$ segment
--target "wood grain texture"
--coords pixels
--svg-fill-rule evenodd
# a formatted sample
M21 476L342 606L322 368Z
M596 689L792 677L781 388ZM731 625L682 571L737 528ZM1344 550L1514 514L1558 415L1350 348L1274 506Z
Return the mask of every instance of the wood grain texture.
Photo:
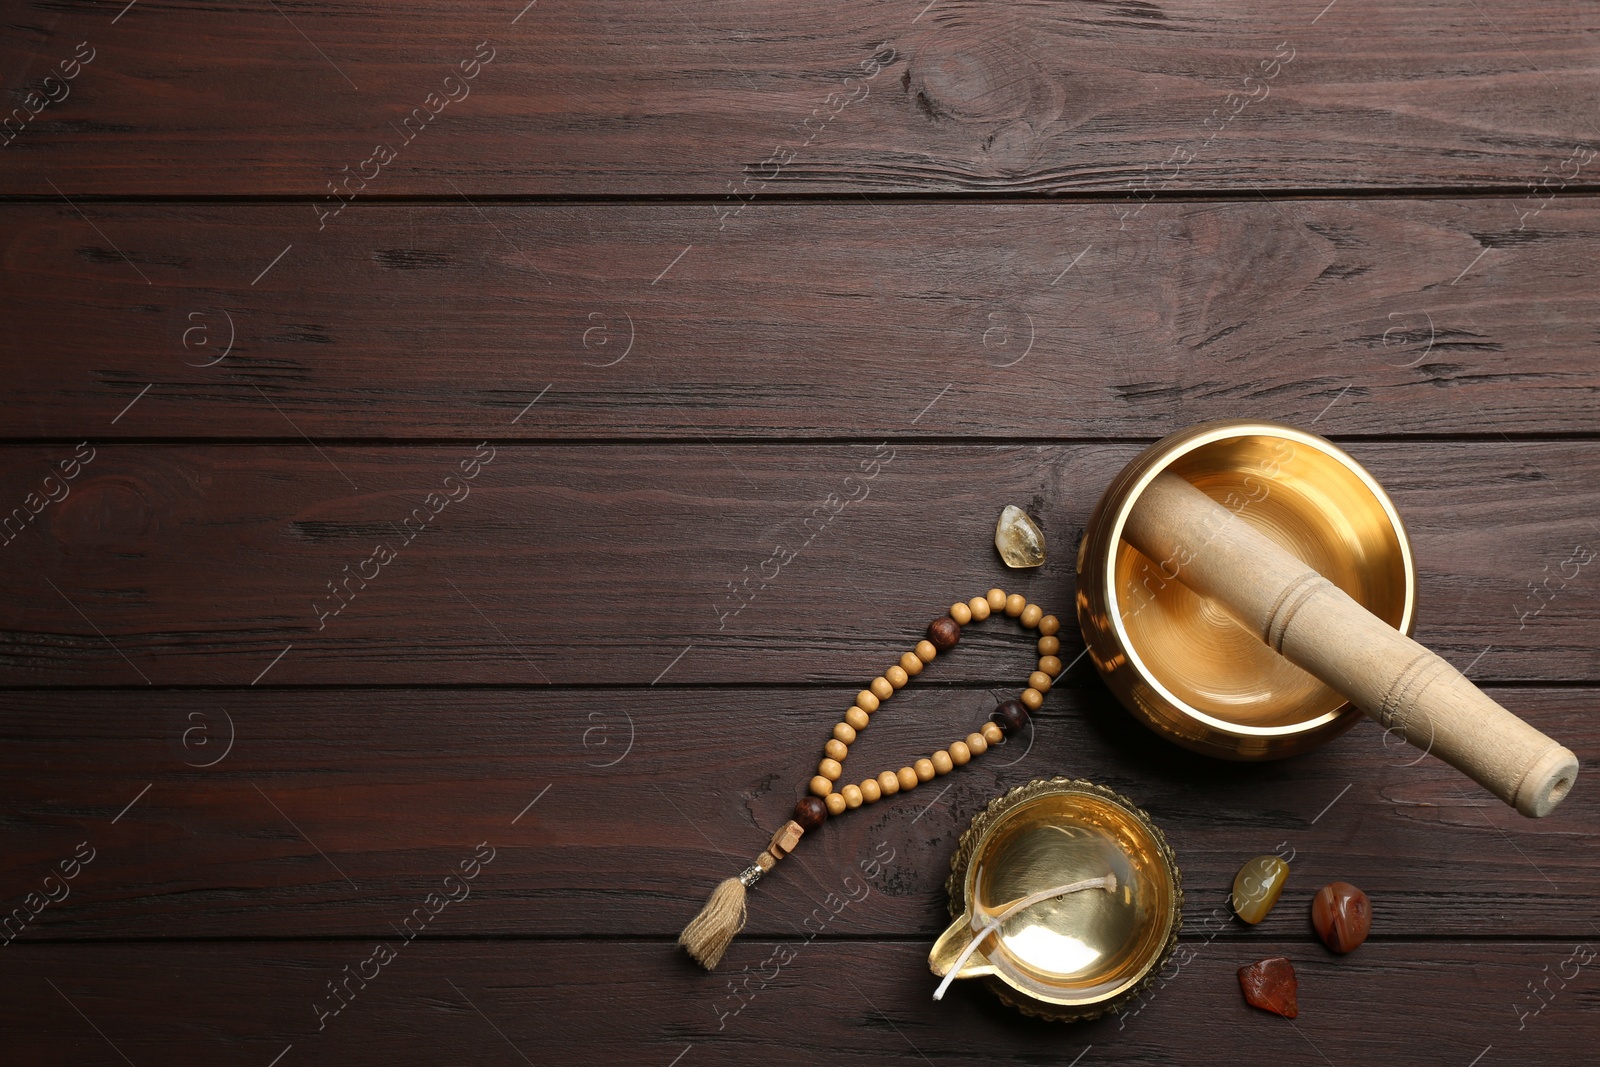
M0 723L0 802L11 861L0 875L0 903L16 909L82 841L97 853L61 903L47 906L17 936L17 945L52 939L384 936L485 841L497 855L466 898L439 918L444 933L474 937L675 936L716 882L750 862L789 814L851 689L733 688L710 690L130 691L8 694ZM787 937L827 896L883 859L875 903L829 924L826 936L911 937L930 944L947 923L944 883L960 833L993 796L1035 778L1064 774L1103 782L1136 799L1168 834L1182 868L1190 923L1243 935L1225 903L1237 868L1252 855L1276 852L1293 860L1288 891L1261 931L1266 937L1309 937L1310 895L1335 878L1361 885L1375 902L1374 938L1592 936L1581 916L1600 886L1600 792L1584 780L1556 814L1536 822L1518 817L1457 772L1364 722L1345 737L1299 760L1244 766L1198 757L1152 737L1119 707L1090 672L1051 692L1031 732L939 780L828 822L750 894L750 938ZM974 730L1012 689L914 685L888 703L854 747L844 769L856 779L901 766ZM1592 763L1600 753L1594 689L1494 689L1495 694ZM1025 652L995 658L1021 673Z
M1004 584L1066 619L1064 650L1079 652L1070 599L1077 538L1094 502L1137 445L758 445L502 446L469 484L458 478L473 446L103 445L74 480L1 550L15 577L0 592L0 684L282 685L316 683L703 684L865 682L908 646L952 600ZM1421 586L1417 638L1481 680L1600 681L1594 571L1592 560L1600 445L1592 441L1357 442L1350 449L1388 489L1411 532ZM1036 572L1005 571L991 545L995 515L1012 501L1034 509L1047 534L1050 560ZM4 451L4 498L25 505L70 446L11 446ZM1015 668L990 655L961 658L961 680L1014 684ZM989 626L964 648L1014 648L1018 637Z
M1526 199L1268 202L1153 204L1122 228L1119 205L756 204L723 226L718 205L355 205L321 232L311 205L14 205L0 207L0 308L21 350L50 356L15 360L0 413L0 435L15 437L611 438L1156 437L1204 419L1273 417L1333 434L1529 434L1593 430L1572 414L1593 406L1600 384L1587 263L1600 254L1600 210L1588 199L1561 199L1529 217Z
M0 1007L13 1055L21 1062L50 1062L71 1050L75 1063L122 1063L108 1042L134 1063L229 1061L266 1064L292 1044L283 1061L375 1065L403 1062L542 1063L751 1064L1040 1063L1229 1065L1260 1059L1288 1063L1385 1064L1397 1048L1426 1047L1436 1063L1466 1065L1492 1045L1489 1062L1512 1053L1547 1063L1587 1063L1593 1038L1596 976L1591 962L1533 1017L1525 985L1572 958L1572 941L1427 946L1369 943L1347 957L1334 958L1318 945L1259 936L1244 944L1204 943L1135 1017L1063 1026L1022 1018L967 982L936 1004L923 942L804 943L794 935L777 942L736 944L728 975L701 973L669 942L409 943L369 983L319 1031L316 1006L332 1001L324 985L370 957L372 942L15 947L0 955L0 973L14 992ZM1244 1005L1234 973L1239 965L1282 953L1293 957L1299 975L1301 1014L1294 1024ZM760 966L780 950L793 956L787 964ZM867 910L882 902L874 893L852 910Z
M29 118L4 151L3 192L154 194L278 194L317 197L386 144L398 155L366 185L366 195L620 195L915 191L999 192L1197 190L1494 186L1519 190L1558 170L1573 148L1600 139L1585 111L1600 85L1591 44L1600 16L1585 4L1540 0L1496 20L1470 0L1438 0L1400 8L1374 0L1217 5L1196 1L1054 5L825 3L776 6L733 0L681 7L598 0L573 4L465 6L436 0L374 6L295 2L206 12L143 3L131 10L33 1L11 9L0 57L10 104ZM64 89L45 82L84 40L97 54ZM482 41L494 54L469 82L445 83ZM407 139L403 121L424 106L433 114Z
M1589 1062L1597 1035L1599 685L1595 262L1600 240L1597 8L1560 0L1489 9L1477 0L991 3L567 2L211 5L25 0L0 13L0 825L0 1025L7 1063L724 1063L1293 1064ZM1073 555L1089 508L1142 443L1206 418L1277 418L1340 438L1389 490L1409 527L1422 581L1417 637L1591 765L1561 809L1538 823L1518 818L1447 766L1392 743L1373 723L1292 762L1225 766L1157 741L1116 705L1085 661L1074 662L1024 744L825 827L752 894L750 927L715 977L699 972L671 942L713 883L745 863L787 815L835 714L952 599L1003 584L1061 614L1067 662L1081 650L1071 616ZM935 1005L925 955L946 914L943 882L960 829L999 790L1060 772L1104 781L1148 808L1176 845L1189 896L1181 958L1135 1016L1066 1028L1024 1019L969 985ZM972 728L1033 664L1026 640L990 622L881 712L846 770L898 766ZM1308 928L1310 894L1337 878L1372 894L1375 933L1356 953L1332 958ZM1244 858L1294 849L1287 894L1260 929L1227 918L1225 892ZM1235 968L1280 953L1300 969L1302 1015L1291 1025L1242 1004ZM1052 558L1035 573L1004 572L989 545L996 513L1023 504L1043 523ZM382 946L395 957L343 1007L331 988Z

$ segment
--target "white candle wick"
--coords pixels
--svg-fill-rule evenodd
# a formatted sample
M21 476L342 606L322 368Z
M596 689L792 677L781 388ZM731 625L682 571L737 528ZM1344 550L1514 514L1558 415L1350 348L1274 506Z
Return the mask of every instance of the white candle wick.
M1009 904L996 914L986 915L981 904L974 903L972 923L976 933L953 963L933 995L933 999L940 1000L961 969L988 936L1016 913L1049 899L1080 891L1100 888L1112 893L1117 888L1117 880L1113 872L1103 876L1079 881L1029 894ZM982 870L980 865L974 884L982 884Z

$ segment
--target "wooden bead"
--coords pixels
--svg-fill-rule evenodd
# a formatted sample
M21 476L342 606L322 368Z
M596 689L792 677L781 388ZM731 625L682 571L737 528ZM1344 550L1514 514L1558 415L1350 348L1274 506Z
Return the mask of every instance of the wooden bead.
M992 721L996 723L1005 735L1010 736L1019 732L1026 726L1029 717L1027 711L1020 701L1012 698L999 704L992 715Z
M959 640L961 628L954 618L947 616L931 621L927 629L927 638L938 651L947 651L955 646Z
M791 828L814 829L829 817L918 786L963 765L1024 727L1064 668L1060 658L1059 619L1047 615L1023 596L996 588L965 603L952 603L948 614L930 622L925 638L861 690L824 747L824 755L807 787L810 794L797 803ZM895 771L887 771L859 783L835 787L843 772L843 761L872 714L939 655L959 643L962 625L983 620L998 611L1038 630L1038 669L1030 673L1027 687L1017 698L998 705L992 720L965 738Z
M805 832L805 828L792 818L778 829L771 838L765 853L774 860L784 857L792 852ZM762 864L763 870L771 870L771 864Z
M801 799L794 808L793 820L806 830L813 830L822 825L827 816L827 809L825 803L820 797L808 796Z

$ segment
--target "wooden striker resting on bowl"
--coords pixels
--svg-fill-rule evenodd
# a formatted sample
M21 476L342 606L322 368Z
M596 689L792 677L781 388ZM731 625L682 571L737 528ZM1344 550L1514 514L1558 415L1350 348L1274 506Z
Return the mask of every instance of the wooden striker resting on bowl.
M1127 513L1121 536L1150 560L1171 561L1178 581L1225 611L1233 620L1376 720L1461 770L1526 816L1548 815L1570 790L1579 768L1575 754L1493 701L1444 660L1375 615L1312 568L1174 472L1156 474Z

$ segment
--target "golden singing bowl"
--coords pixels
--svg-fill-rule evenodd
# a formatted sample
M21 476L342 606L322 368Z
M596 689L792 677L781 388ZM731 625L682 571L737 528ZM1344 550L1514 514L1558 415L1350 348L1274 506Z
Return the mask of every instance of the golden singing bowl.
M1017 911L983 939L956 972L956 978L983 977L1001 1000L1027 1014L1060 1021L1094 1018L1129 1003L1151 981L1175 945L1181 921L1181 877L1165 837L1142 810L1109 789L1084 781L1059 778L1034 781L992 801L962 835L947 884L953 921L930 952L930 969L941 977L949 974L989 916L998 916L1007 906L1034 894L1080 880L1115 875L1114 889L1094 888L1055 897Z
M1165 738L1205 754L1239 760L1279 758L1304 752L1340 734L1364 716L1341 695L1293 665L1182 582L1181 567L1174 560L1151 561L1121 539L1125 521L1143 489L1162 471L1177 473L1315 569L1373 613L1409 635L1414 623L1417 575L1404 526L1391 501L1373 477L1340 448L1314 434L1271 422L1229 421L1204 424L1173 434L1146 449L1118 475L1097 505L1085 530L1076 567L1079 622L1090 654L1109 687L1134 716Z

